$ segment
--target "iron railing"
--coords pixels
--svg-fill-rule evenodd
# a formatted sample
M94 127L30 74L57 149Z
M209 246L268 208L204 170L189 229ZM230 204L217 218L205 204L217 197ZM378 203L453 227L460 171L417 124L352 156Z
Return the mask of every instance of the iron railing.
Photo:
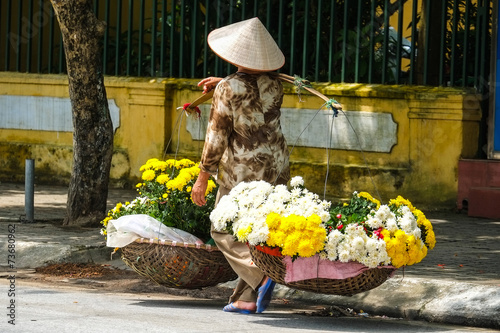
M199 78L209 76L224 76L235 69L216 57L207 46L206 36L213 29L240 20L258 16L271 33L285 54L286 62L282 72L298 75L317 82L348 82L394 84L415 84L468 87L472 86L481 91L487 86L491 38L492 0L261 0L94 0L94 10L99 19L108 23L103 42L103 71L107 75ZM0 0L0 71L40 73L64 73L65 67L62 40L56 17L48 0Z

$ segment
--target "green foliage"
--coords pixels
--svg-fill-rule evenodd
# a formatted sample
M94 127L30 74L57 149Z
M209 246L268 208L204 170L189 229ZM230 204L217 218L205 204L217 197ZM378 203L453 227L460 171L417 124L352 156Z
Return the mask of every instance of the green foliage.
M380 206L380 202L372 197L371 195L366 192L362 192L360 193L354 192L349 202L344 203L333 207L330 210L331 219L327 224L330 230L336 228L341 231L345 230L346 226L350 224L356 224L363 225L367 217L373 210L377 210Z

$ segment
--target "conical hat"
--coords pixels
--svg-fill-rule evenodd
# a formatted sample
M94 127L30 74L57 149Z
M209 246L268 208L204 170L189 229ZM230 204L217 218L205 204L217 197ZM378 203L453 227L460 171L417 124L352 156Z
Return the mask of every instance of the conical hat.
M265 27L257 17L251 19L239 22L213 30L208 37L208 43L212 50L220 57L228 62L237 66L257 71L272 71L281 68L285 62L285 57L272 37Z

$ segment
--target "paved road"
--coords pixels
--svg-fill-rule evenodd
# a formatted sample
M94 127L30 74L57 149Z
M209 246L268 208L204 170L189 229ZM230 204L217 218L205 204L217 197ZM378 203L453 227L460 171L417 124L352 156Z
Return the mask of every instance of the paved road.
M119 294L104 293L76 288L51 288L37 284L26 284L20 283L16 286L15 307L15 327L8 323L9 317L4 315L0 327L1 332L69 332L74 333L83 332L88 333L97 332L116 333L139 332L232 332L272 333L309 332L475 332L492 332L492 330L386 318L342 317L338 318L328 317L308 316L304 314L304 309L298 310L282 305L275 305L262 315L244 315L221 312L222 301L189 298L169 295ZM0 284L0 295L6 295L9 287L3 278ZM6 311L6 299L2 297L1 307Z

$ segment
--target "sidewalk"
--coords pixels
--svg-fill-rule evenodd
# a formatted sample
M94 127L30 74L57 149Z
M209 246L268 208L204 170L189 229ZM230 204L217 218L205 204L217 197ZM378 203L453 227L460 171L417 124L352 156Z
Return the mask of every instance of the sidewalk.
M435 249L430 251L421 263L398 270L395 276L376 289L350 297L337 296L298 291L281 286L276 289L275 296L325 305L336 305L362 310L371 315L383 315L435 322L500 329L500 221L472 217L451 211L424 212L433 224L437 241ZM105 247L105 242L98 229L59 227L49 222L63 220L65 212L67 187L35 186L35 223L21 223L24 212L24 185L0 183L0 226L1 230L0 247L3 254L7 254L7 236L10 224L15 226L16 248L16 268L34 268L53 262L109 262L111 249ZM108 207L112 208L118 202L129 201L135 197L135 190L111 189L108 196ZM122 265L121 259L114 255L112 265ZM0 271L7 271L6 258L0 264ZM232 283L227 283L228 287L232 289Z

